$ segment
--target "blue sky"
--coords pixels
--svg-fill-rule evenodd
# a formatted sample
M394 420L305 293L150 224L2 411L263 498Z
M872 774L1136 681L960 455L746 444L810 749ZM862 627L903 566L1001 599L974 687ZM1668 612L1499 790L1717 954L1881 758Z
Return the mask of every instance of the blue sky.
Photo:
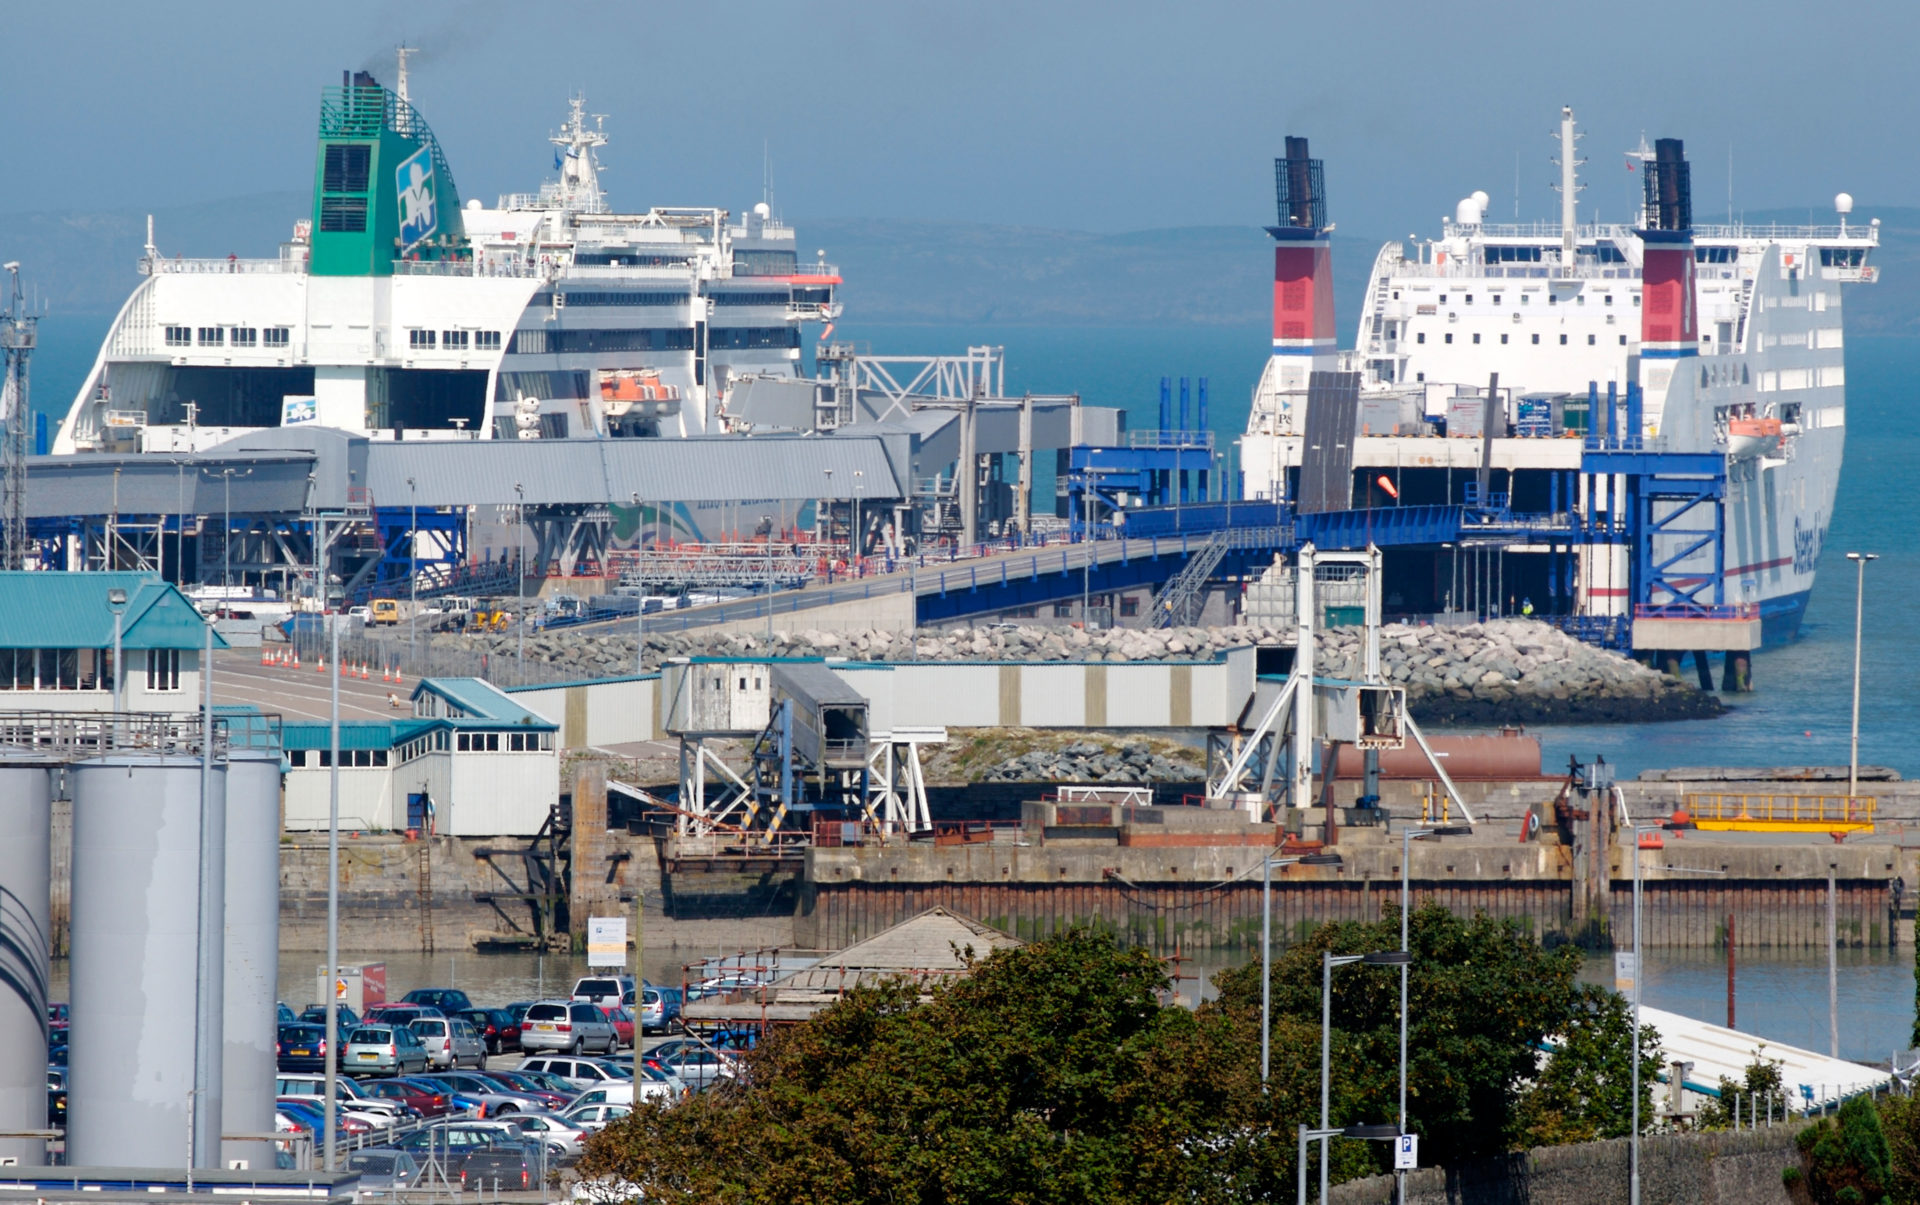
M1920 127L1920 92L1910 85L1920 6L1764 1L1568 5L1545 3L810 3L413 3L337 0L324 4L70 2L8 5L0 159L8 168L0 211L158 207L311 185L317 90L361 66L390 82L394 43L421 46L412 93L447 150L465 197L531 189L552 165L546 138L576 88L607 118L606 184L617 205L744 204L759 199L763 144L770 154L777 207L791 217L886 217L1007 223L1105 231L1272 220L1271 161L1285 133L1306 133L1327 163L1333 216L1345 231L1372 236L1431 231L1461 194L1486 189L1497 219L1514 214L1516 159L1522 217L1556 214L1550 135L1561 103L1575 105L1585 134L1586 212L1625 218L1632 185L1621 152L1646 135L1684 137L1695 164L1696 211L1709 219L1726 212L1729 148L1739 209L1826 204L1843 187L1861 208L1920 203L1920 179L1904 133Z

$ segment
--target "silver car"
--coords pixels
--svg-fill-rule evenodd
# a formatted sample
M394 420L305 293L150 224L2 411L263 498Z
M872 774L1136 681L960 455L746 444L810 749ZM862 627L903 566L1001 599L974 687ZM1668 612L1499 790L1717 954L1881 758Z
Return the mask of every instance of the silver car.
M418 1036L405 1025L364 1025L351 1030L343 1054L340 1070L355 1073L377 1072L397 1075L426 1070L429 1062L428 1053Z
M552 999L529 1006L521 1024L520 1046L523 1051L567 1051L577 1056L591 1050L610 1055L618 1049L618 1035L606 1016L594 1004Z
M485 1069L487 1057L485 1042L465 1018L424 1017L410 1022L408 1026L419 1038L426 1049L433 1066L444 1069L468 1066Z

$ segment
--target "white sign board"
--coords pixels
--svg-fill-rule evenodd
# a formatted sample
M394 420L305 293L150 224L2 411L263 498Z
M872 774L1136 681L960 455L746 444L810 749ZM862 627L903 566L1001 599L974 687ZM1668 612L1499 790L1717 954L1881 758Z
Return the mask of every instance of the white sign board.
M1402 1134L1397 1138L1394 1159L1394 1168L1397 1171L1418 1169L1418 1134Z
M1615 990L1622 992L1629 992L1633 990L1638 970L1638 957L1636 952L1616 952L1614 956Z
M627 919L623 917L591 917L588 921L587 946L587 959L589 968L614 967L625 967L627 959Z

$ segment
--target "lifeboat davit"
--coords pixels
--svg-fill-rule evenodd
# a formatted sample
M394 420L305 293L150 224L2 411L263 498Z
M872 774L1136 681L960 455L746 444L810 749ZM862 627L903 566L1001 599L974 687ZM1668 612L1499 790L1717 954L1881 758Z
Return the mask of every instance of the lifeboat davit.
M1784 433L1782 421L1774 417L1731 419L1729 426L1729 453L1737 460L1776 455L1780 449Z

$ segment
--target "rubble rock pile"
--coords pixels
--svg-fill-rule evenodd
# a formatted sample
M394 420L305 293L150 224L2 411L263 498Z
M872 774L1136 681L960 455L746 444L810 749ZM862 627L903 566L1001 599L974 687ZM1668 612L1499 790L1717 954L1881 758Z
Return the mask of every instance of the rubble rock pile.
M1423 722L1465 724L1645 721L1712 716L1724 710L1716 697L1613 652L1589 646L1535 620L1504 619L1457 627L1387 625L1381 632L1381 669L1386 681L1405 687L1413 714ZM647 669L667 659L692 656L830 658L866 661L1106 662L1111 663L1209 661L1233 647L1292 645L1294 631L1259 626L1089 632L1069 627L998 624L922 631L915 636L876 630L839 633L808 629L763 633L647 633ZM634 672L634 636L559 632L528 636L524 655L529 667L545 665L556 680L579 680ZM1361 628L1344 626L1317 634L1319 672L1331 676L1357 675ZM496 634L478 637L436 636L434 653L462 651L504 658L517 656L516 636Z

